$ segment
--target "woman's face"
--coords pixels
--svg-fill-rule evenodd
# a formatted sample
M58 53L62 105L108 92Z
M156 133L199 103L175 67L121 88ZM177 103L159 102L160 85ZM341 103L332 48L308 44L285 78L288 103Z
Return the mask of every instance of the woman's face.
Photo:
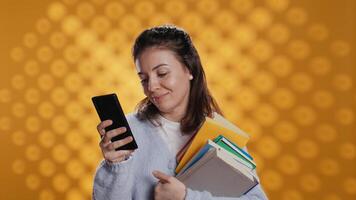
M187 68L178 60L173 51L162 48L152 47L144 50L135 62L137 71L141 81L144 91L144 93L157 108L158 108L162 115L171 120L178 121L185 115L186 109L188 102L190 90L190 80L193 78Z

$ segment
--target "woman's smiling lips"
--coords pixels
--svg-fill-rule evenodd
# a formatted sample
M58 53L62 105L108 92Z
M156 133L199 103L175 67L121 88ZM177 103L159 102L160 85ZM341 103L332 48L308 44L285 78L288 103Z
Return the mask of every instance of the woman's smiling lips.
M165 93L165 94L154 96L152 96L152 98L154 102L158 102L162 100L162 98L168 94L169 93Z

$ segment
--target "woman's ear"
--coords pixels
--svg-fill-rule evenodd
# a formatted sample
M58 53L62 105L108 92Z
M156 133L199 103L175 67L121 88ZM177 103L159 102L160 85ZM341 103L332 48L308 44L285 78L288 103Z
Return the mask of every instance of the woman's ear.
M193 78L193 75L190 74L189 79L190 80L194 79Z

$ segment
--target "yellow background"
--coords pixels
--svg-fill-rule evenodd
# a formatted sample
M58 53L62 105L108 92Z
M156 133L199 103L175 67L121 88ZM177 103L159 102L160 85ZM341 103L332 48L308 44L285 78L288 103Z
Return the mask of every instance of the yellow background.
M143 96L130 54L133 40L144 28L164 23L173 23L184 28L191 34L201 56L211 90L227 117L251 135L249 150L257 163L262 183L270 199L297 200L301 199L350 200L356 198L355 133L355 12L356 8L354 0L327 1L323 0L270 0L176 1L84 0L40 1L21 0L17 1L0 0L0 148L1 155L0 168L0 199L90 199L93 174L101 156L98 146L99 139L95 129L98 119L90 101L91 96L108 92L117 92L126 112L132 111L135 105Z

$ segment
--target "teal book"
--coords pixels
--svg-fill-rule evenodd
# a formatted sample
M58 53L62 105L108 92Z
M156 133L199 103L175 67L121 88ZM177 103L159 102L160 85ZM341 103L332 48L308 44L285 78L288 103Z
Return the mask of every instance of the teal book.
M253 160L251 156L246 152L233 143L223 136L221 135L218 136L218 137L214 139L214 142L229 152L237 156L238 159L244 164L251 169L255 169L256 167L256 165Z

